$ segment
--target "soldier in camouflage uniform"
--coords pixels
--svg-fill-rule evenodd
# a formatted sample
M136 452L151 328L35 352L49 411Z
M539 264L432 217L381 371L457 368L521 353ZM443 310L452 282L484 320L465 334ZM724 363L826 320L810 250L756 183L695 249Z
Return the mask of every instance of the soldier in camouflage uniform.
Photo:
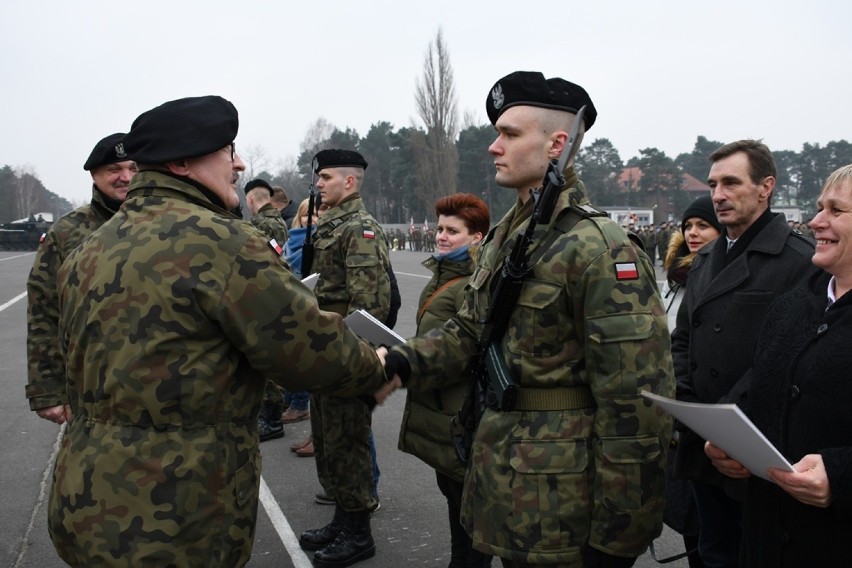
M366 210L359 192L367 163L358 152L332 149L319 152L315 157L316 187L327 210L320 217L316 228L314 270L320 274L315 290L320 307L344 316L362 308L380 321L385 322L389 314L391 291L388 271L390 264L386 241L380 225ZM373 471L370 453L371 415L369 407L363 401L314 394L311 400L311 422L318 477L326 495L335 499L335 517L328 526L304 532L299 539L303 549L315 551L314 566L346 566L374 555L375 548L370 529L370 511L378 505L373 492Z
M246 203L252 215L251 224L282 248L286 245L288 238L288 228L279 210L272 204L273 188L264 179L254 179L245 184ZM259 438L261 442L282 437L285 435L282 417L284 410L284 396L279 387L272 381L267 381L264 397L258 420Z
M76 247L114 214L125 199L131 179L136 172L136 163L129 160L122 144L124 133L115 133L104 138L96 144L83 167L91 173L93 182L91 202L59 218L42 237L27 284L28 297L27 328L28 378L26 393L30 406L40 417L62 424L69 418L64 363L59 355L58 308L56 275L62 262Z
M466 479L461 518L477 550L500 556L504 566L558 565L576 567L631 566L662 528L665 454L671 432L671 419L640 396L640 390L671 396L675 390L665 312L648 257L631 243L622 228L589 205L584 186L570 165L550 223L537 226L530 251L530 267L501 341L502 361L519 388L517 406L510 412L487 407L477 429ZM546 79L538 72L515 72L500 80L489 93L486 110L499 135L489 149L496 162L498 186L517 188L519 200L483 241L463 308L441 329L392 349L386 356L386 373L410 388L436 388L462 371L471 359L488 309L493 283L514 243L525 228L533 210L532 189L540 184L550 160L560 155L576 110L586 105L585 128L591 128L597 113L583 88L558 78Z
M372 392L384 383L384 373L372 349L348 330L339 315L320 310L313 294L294 277L267 237L228 211L238 202L235 185L244 166L232 143L239 127L236 108L222 97L208 96L167 102L139 116L125 139L125 149L140 165L122 209L67 258L59 272L60 328L73 416L58 454L48 509L49 533L62 559L74 566L129 566L241 567L250 559L256 521L260 473L257 418L266 378L292 389L310 388L345 396Z

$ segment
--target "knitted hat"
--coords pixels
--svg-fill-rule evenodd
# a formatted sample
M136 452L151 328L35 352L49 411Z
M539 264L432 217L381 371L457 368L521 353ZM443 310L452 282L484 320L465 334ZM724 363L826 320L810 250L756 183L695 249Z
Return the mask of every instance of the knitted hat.
M712 201L710 196L702 196L691 203L683 213L681 225L681 232L684 233L686 221L691 218L696 217L703 219L709 223L721 233L722 231L722 226L719 222L716 216Z

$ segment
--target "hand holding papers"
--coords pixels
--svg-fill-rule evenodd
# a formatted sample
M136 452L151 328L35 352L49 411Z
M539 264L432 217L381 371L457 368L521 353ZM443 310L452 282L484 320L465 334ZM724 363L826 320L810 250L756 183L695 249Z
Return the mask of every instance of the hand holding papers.
M348 315L344 321L358 336L376 346L391 346L404 343L405 339L386 326L370 314L362 309L360 309Z
M744 465L753 474L770 481L767 473L768 469L774 467L793 473L794 469L784 456L774 447L735 404L703 404L682 402L643 391L642 395L660 406L703 438L724 451L732 458Z

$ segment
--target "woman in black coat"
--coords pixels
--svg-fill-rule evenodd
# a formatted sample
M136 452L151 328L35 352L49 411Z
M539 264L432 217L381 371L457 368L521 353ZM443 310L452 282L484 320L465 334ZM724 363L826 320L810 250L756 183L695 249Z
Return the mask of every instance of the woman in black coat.
M704 449L719 472L734 478L748 478L741 565L747 567L797 567L850 565L852 528L852 293L852 180L852 164L835 171L828 179L818 201L819 212L811 223L817 242L813 263L824 271L811 279L807 288L796 289L780 297L770 309L757 344L753 366L730 397L794 466L795 472L769 469L770 482L759 478L709 442Z

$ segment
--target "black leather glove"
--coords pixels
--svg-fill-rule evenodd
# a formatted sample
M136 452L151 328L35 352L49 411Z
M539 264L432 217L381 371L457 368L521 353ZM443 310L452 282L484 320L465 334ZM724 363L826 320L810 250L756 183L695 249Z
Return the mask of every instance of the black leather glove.
M385 358L385 374L387 382L391 382L395 374L398 375L402 382L403 386L405 386L409 379L411 374L410 364L406 358L398 352L390 351Z
M583 564L584 568L629 568L633 566L636 560L636 557L620 557L609 554L587 545L583 552Z

